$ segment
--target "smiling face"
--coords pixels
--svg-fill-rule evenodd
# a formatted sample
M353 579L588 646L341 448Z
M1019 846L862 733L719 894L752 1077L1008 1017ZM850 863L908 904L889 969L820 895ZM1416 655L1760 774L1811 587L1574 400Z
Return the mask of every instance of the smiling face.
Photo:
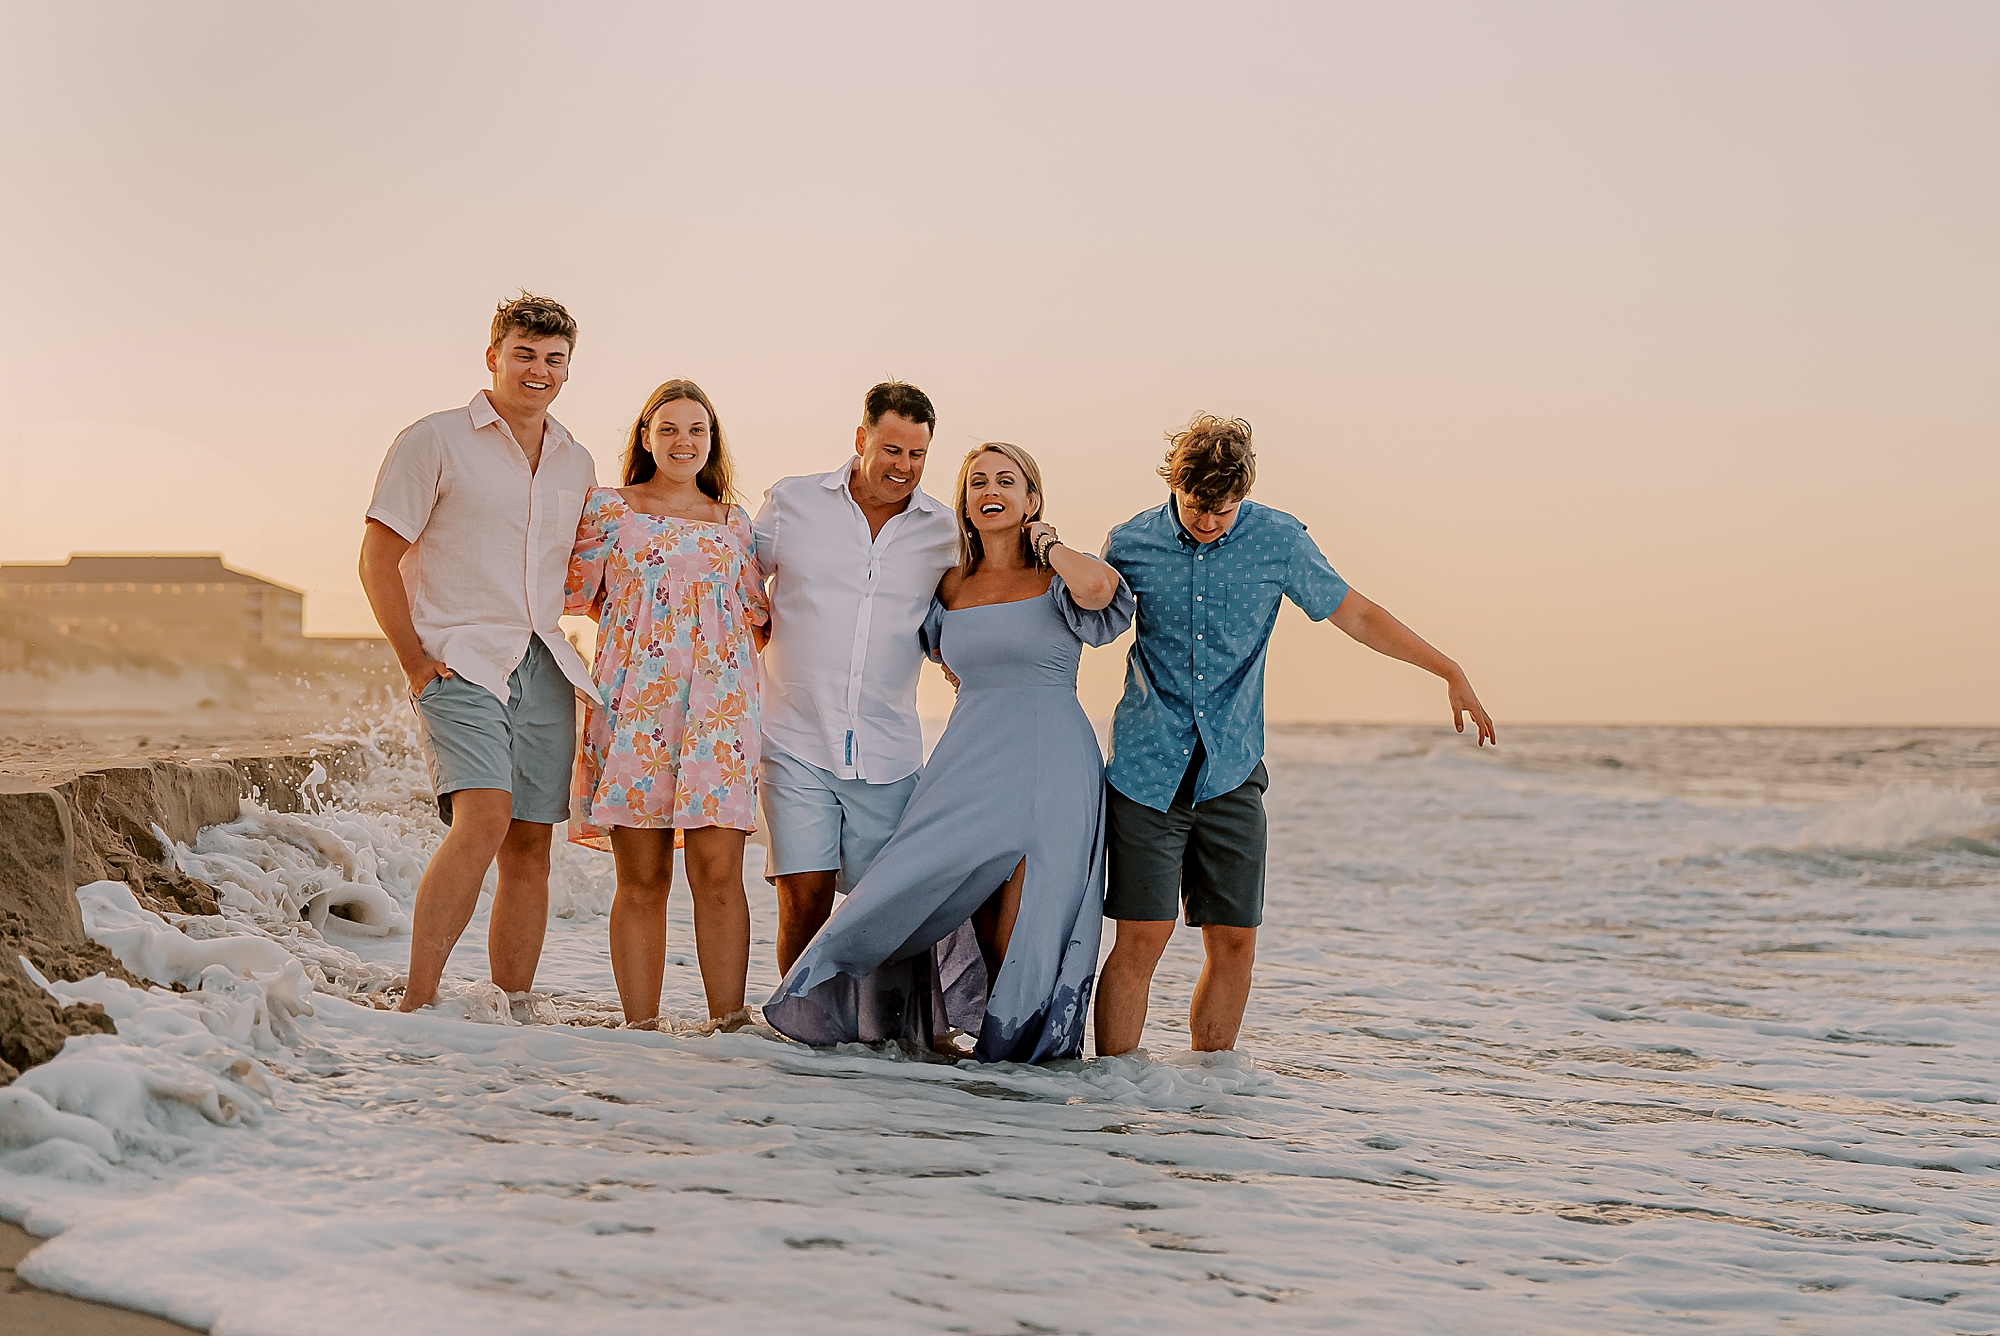
M487 352L487 364L494 377L491 398L502 417L517 418L547 410L569 375L571 344L561 336L536 338L517 330L510 330Z
M930 428L893 412L883 414L873 427L864 425L857 430L856 447L858 458L854 479L857 499L876 506L898 506L906 501L919 484L930 447Z
M1200 544L1214 542L1228 532L1238 516L1243 498L1214 503L1212 509L1202 509L1200 503L1186 493L1176 492L1175 497L1179 517L1183 526Z
M712 424L704 405L691 399L674 399L661 405L645 425L644 446L653 456L660 477L678 486L692 483L708 461L712 447Z
M1042 500L1031 488L1021 469L1011 458L999 451L986 451L976 456L967 467L964 492L960 499L962 514L980 534L990 552L996 539L1003 540L1018 532L1025 521L1039 515Z

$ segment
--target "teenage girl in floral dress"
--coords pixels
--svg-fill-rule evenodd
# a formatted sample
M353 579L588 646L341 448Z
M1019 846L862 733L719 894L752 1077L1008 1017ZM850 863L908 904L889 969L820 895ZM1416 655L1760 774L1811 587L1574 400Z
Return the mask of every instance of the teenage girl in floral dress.
M751 628L768 622L768 609L752 548L751 517L732 501L730 460L713 404L694 382L673 379L654 391L632 428L621 489L594 488L586 500L566 581L566 612L591 614L599 625L593 674L604 702L587 707L569 839L615 854L617 887L609 924L612 964L627 1024L657 1023L665 960L665 915L678 833L693 898L697 954L713 1025L732 1030L749 1020L743 1005L751 928L742 875L745 839L755 826L761 676Z

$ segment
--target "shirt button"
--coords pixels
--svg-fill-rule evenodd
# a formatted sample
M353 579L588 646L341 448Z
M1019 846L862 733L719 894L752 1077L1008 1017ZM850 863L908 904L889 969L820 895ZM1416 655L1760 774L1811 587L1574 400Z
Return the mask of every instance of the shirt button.
M1198 718L1205 717L1204 712L1198 710L1197 715Z
M1204 675L1202 674L1197 674L1197 680L1204 680Z
M1197 602L1203 601L1203 596L1197 594L1196 599Z
M1198 554L1197 557L1197 561L1200 561L1204 559L1203 556Z
M1198 632L1196 639L1200 640L1204 639L1204 636Z
M1186 755L1190 754L1189 749L1184 749L1182 754Z

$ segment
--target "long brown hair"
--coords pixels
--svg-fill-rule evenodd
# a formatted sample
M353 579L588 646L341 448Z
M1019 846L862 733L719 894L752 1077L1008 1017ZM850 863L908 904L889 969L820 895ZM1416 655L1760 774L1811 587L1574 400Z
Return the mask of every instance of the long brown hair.
M1031 455L1020 447L1006 442L987 442L975 447L965 457L957 478L955 507L959 523L959 570L968 577L975 572L984 557L982 538L970 519L967 509L966 488L972 465L977 458L988 452L1000 453L1018 467L1034 501L1032 512L1025 517L1025 521L1039 520L1043 512L1044 498L1039 467ZM1024 521L1020 538L1024 558L1033 564L1033 553L1026 536L1026 525Z
M643 442L650 420L663 405L678 400L688 400L700 404L707 413L710 429L710 455L695 480L699 490L713 500L726 505L734 501L733 472L722 425L710 399L696 383L685 379L674 379L663 383L653 391L634 423L628 438L624 468L624 486L632 486L650 480L657 473L657 462Z

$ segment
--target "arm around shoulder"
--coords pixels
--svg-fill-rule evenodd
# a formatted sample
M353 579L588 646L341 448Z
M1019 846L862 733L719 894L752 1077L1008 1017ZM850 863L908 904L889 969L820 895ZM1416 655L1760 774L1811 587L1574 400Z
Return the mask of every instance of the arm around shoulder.
M1052 569L1062 577L1071 599L1082 609L1096 611L1109 607L1117 596L1122 582L1118 572L1103 560L1074 550L1059 542L1049 548L1047 560Z
M594 488L588 494L580 519L565 577L564 613L597 617L600 613L607 565L614 545L605 503L618 495L613 489Z
M778 570L778 546L781 527L781 505L778 493L780 484L775 484L766 491L763 503L751 522L752 542L752 554L762 578L769 579Z

